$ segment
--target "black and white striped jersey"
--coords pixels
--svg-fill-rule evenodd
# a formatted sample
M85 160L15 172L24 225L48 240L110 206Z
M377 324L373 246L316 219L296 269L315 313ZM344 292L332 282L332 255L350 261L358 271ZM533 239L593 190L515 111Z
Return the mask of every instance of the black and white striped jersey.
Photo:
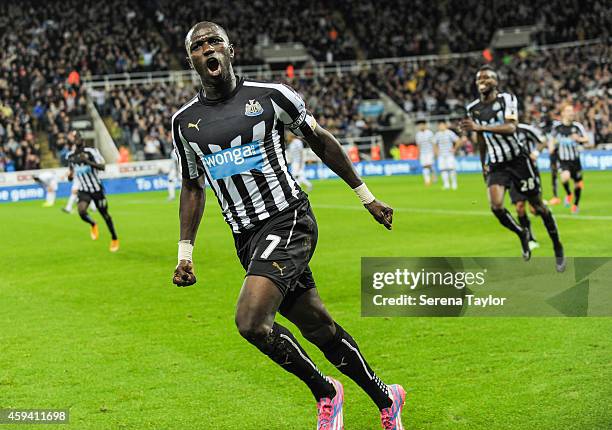
M466 108L469 116L479 125L499 125L504 124L506 120L514 120L518 122L518 112L517 99L513 94L507 93L498 93L496 99L491 103L485 103L478 99L469 104ZM489 132L482 132L487 148L487 159L489 164L503 163L525 155L526 151L522 144L519 140L517 134L509 135L494 134Z
M72 168L74 173L74 181L77 182L79 191L91 193L104 191L101 180L98 175L98 171L99 170L80 160L82 156L89 160L97 164L104 164L104 160L99 151L94 148L86 147L81 150L71 151L66 155L70 168Z
M579 147L580 143L571 137L574 133L580 136L587 136L584 127L578 122L573 122L568 125L566 125L559 121L554 121L551 131L551 139L554 139L556 151L560 160L567 161L579 159Z
M312 133L316 126L314 118L309 114L301 97L287 85L240 79L236 88L227 98L220 100L207 100L202 90L172 116L173 141L181 163L183 177L194 179L204 175L216 195L225 219L235 233L239 233L276 214L306 196L288 170L285 152L284 132L287 128L300 137Z
M539 145L545 142L545 138L538 128L527 124L519 123L518 126L517 132L519 140L530 154L538 150Z

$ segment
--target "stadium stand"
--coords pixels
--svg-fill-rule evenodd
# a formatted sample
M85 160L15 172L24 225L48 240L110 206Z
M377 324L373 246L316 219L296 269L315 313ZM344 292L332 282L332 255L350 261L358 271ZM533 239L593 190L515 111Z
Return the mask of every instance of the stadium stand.
M512 2L496 0L486 2L471 0L444 2L388 0L384 2L342 0L335 3L347 22L351 22L354 35L367 58L399 57L446 52L465 52L484 49L488 45L496 29L517 26L534 25L538 28L536 36L538 44L546 44L602 37L609 37L612 21L605 1L580 2L576 0L561 2L553 2L546 0L521 0Z
M185 66L184 41L187 27L200 20L206 20L216 22L225 27L236 48L236 64L261 64L262 60L256 51L256 44L265 45L275 43L300 42L304 44L316 60L323 61L329 58L336 60L355 59L355 42L347 30L343 17L331 7L333 2L322 0L307 2L292 0L280 2L274 0L234 1L231 8L222 3L203 4L195 13L193 7L186 4L177 6L176 2L169 0L162 0L157 13L162 19L162 33Z
M584 123L594 142L607 142L610 131L610 113L612 78L609 61L611 51L609 45L603 44L542 50L522 50L513 55L504 55L498 66L503 88L507 87L515 93L522 105L523 121L539 125L543 122L550 126L551 117L557 114L560 106L565 103L571 103L577 108L579 121ZM462 115L466 104L477 97L473 83L475 72L482 63L481 57L474 56L443 61L403 62L377 65L379 75L385 78L377 80L381 90L388 94L409 113L417 117L432 115Z
M105 103L99 106L102 113L110 116L113 122L113 136L119 144L129 147L131 154L145 154L138 157L151 159L167 157L172 143L169 127L172 114L183 104L195 95L197 88L192 85L178 86L174 83L159 84L124 87L116 87L108 91L104 97ZM363 117L359 111L360 102L369 99L378 99L379 95L375 87L371 82L368 73L347 73L340 75L326 75L318 77L286 79L283 81L303 94L309 108L316 116L320 124L338 135L352 137L360 137L368 134L370 130L376 126L375 119Z
M279 3L270 0L240 1L231 9L221 5L204 5L195 12L193 8L165 0L155 2L115 0L104 2L70 0L44 3L28 0L16 4L9 2L0 3L0 170L17 170L40 167L46 156L58 163L66 151L64 134L73 118L86 113L87 98L92 98L102 114L119 128L119 141L150 159L167 154L169 114L192 94L193 88L169 89L167 83L148 87L129 87L125 94L113 89L87 91L83 83L94 75L179 69L184 62L183 39L188 26L204 17L225 25L236 44L239 63L250 64L261 62L255 45L280 42L302 42L317 61L396 57L381 64L373 62L367 71L286 80L302 93L322 124L336 132L347 136L368 134L374 124L358 115L359 101L377 97L378 90L387 94L410 115L417 116L461 114L464 104L473 98L473 71L483 62L480 54L447 59L443 56L425 61L401 60L402 56L481 50L487 46L496 28L527 24L537 26L536 38L539 43L570 41L599 37L604 43L560 49L523 50L494 58L506 83L521 99L528 122L547 123L562 102L574 102L584 123L596 142L611 142L609 34L612 22L604 1L551 3L540 0L511 2L493 1L488 9L475 0L441 3L418 1L408 5L397 0L387 2L319 0L305 5L296 0ZM479 11L471 20L462 19L471 11Z

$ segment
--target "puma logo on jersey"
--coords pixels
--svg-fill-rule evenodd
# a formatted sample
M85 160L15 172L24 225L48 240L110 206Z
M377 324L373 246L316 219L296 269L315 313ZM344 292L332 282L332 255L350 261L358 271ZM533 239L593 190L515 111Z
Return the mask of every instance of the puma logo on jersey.
M199 124L201 120L202 119L198 119L198 120L195 124L193 123L188 123L188 128L196 128L199 132Z
M248 101L250 102L245 105L245 115L251 117L257 116L262 114L263 113L263 109L259 102L255 100L250 100Z
M283 270L287 267L285 266L281 267L278 262L273 262L272 265L274 267L280 271L280 275L283 276Z

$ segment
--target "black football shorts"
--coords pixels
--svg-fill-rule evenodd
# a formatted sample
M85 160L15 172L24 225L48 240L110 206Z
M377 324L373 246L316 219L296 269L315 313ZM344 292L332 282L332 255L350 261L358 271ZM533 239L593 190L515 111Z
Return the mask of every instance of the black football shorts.
M581 163L580 158L575 160L560 160L560 171L569 171L572 179L576 182L582 181L583 177Z
M308 264L314 252L318 237L318 230L316 221L308 200L304 199L268 219L254 229L234 235L234 240L238 256L242 265L246 271L246 275L254 275L266 277L273 281L285 298L280 307L281 312L288 310L299 296L309 289L315 288L315 282Z
M516 204L519 201L526 201L530 198L526 193L519 191L521 190L515 186L517 185L513 182L509 190L509 194L512 204ZM534 161L529 158L528 160L531 164L532 169L537 177L537 181L540 186L540 192L541 190L541 180L539 171L536 166Z
M527 155L523 155L507 162L491 164L489 168L489 172L487 180L488 186L495 185L502 185L507 189L512 190L513 188L527 200L531 197L535 197L541 193L541 183L539 174L532 161Z
M79 190L77 194L78 202L85 201L88 205L93 199L95 206L99 209L107 209L108 205L106 197L104 192L102 191L93 192L93 193L82 191Z

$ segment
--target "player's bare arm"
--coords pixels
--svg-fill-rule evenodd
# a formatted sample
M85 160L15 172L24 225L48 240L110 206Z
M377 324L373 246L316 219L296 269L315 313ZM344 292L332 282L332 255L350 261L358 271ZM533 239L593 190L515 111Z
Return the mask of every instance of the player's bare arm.
M67 177L68 181L72 181L74 177L74 170L72 166L70 166L69 169Z
M463 142L461 138L459 136L453 143L452 149L452 153L455 154L456 154L457 150L463 147Z
M482 134L483 133L474 133L476 136L476 142L478 147L482 169L484 179L487 180L488 171L488 167L486 163L486 143Z
M173 283L178 286L182 287L192 285L196 283L191 254L205 205L205 190L204 177L202 176L196 179L184 179L182 183L179 211L180 227L179 260L173 276Z
M338 141L333 135L323 128L317 125L313 133L305 137L312 150L321 160L327 166L350 186L354 190L365 185L355 170L350 160ZM362 200L364 205L376 220L391 231L392 225L393 209L386 204L372 197L372 201Z
M582 144L589 143L589 140L587 136L584 136L577 133L573 133L570 137L577 142Z

